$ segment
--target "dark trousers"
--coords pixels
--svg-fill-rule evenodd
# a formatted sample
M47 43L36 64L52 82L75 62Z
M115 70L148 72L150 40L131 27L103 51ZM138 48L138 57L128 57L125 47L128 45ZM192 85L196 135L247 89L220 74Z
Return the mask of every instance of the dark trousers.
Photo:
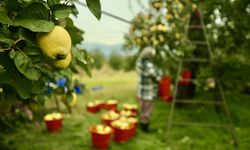
M140 122L146 124L148 124L150 122L153 108L154 104L154 100L145 100L139 99L140 107Z

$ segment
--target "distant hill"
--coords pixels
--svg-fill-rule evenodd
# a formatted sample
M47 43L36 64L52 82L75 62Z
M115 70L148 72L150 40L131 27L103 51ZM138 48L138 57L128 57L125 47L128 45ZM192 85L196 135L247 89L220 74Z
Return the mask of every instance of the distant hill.
M80 47L85 49L89 51L99 50L107 57L108 57L113 53L119 54L122 55L128 55L128 51L124 50L122 46L122 44L118 44L110 45L99 43L83 43L83 44L78 47Z

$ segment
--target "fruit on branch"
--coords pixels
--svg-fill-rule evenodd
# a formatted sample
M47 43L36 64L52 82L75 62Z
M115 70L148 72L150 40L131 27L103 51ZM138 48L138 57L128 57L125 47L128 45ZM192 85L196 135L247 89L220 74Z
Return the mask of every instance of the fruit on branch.
M42 51L45 56L51 59L55 60L59 60L67 58L67 57L70 53L71 47L71 38L69 34L63 27L59 26L55 26L52 30L51 32L45 33L38 33L37 40L38 44Z
M160 1L153 1L151 4L153 8L157 9L157 10L161 8L162 6L162 2Z
M191 7L191 10L194 12L197 8L197 6L194 2Z
M71 98L69 102L67 98L68 95L65 93L62 98L63 103L68 107L74 107L76 105L77 101L77 94L74 92L72 92L71 95L73 97L69 97Z
M71 62L72 58L72 54L70 52L67 57L65 59L55 60L53 63L54 66L59 69L64 69L68 67Z
M72 94L73 97L72 100L69 104L69 106L74 107L76 105L77 101L77 95L74 91Z

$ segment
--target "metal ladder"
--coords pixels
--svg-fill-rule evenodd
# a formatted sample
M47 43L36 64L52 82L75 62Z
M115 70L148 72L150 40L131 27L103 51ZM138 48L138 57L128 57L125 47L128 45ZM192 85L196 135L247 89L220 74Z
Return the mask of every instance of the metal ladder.
M217 100L207 100L205 101L203 100L177 99L178 87L178 83L180 80L180 73L182 72L184 63L211 63L211 59L213 58L210 42L209 42L207 33L205 25L203 21L202 11L197 8L196 12L200 14L199 19L199 25L196 25L190 24L191 16L189 16L189 20L187 25L186 28L186 36L188 37L189 30L192 29L203 30L204 39L203 41L191 40L190 41L191 44L198 45L202 45L207 47L208 51L208 58L197 58L183 59L179 60L177 75L175 82L175 86L173 94L173 100L171 104L170 112L168 117L168 121L166 133L166 138L168 138L170 130L174 125L185 126L194 126L209 127L222 128L226 128L230 130L232 135L232 139L234 143L235 148L236 147L238 146L238 142L235 129L233 125L230 113L224 94L222 87L219 81L215 79L217 93L218 91L219 99ZM227 120L227 124L204 123L199 122L173 121L176 104L180 104L179 103L187 105L188 104L198 104L219 106L224 109ZM199 79L190 79L189 82L194 82Z

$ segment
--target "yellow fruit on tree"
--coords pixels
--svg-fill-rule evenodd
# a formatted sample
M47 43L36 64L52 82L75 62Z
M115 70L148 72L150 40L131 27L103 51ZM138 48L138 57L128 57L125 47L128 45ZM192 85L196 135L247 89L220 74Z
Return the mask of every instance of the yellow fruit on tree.
M193 12L194 11L197 9L197 5L194 3L193 3L191 8Z
M158 9L162 6L162 2L160 1L156 1L152 2L152 4L153 8Z
M64 59L54 61L53 64L56 68L60 69L64 69L68 67L68 66L71 62L72 58L72 54L70 52L67 57Z
M37 37L37 40L38 44L42 51L44 55L51 59L56 60L65 59L68 55L70 53L71 47L71 38L69 34L63 27L59 26L55 26L52 30L51 32L45 33L39 33Z
M69 106L73 107L74 106L76 105L77 101L77 95L74 91L72 94L73 98L71 102L70 101Z
M72 98L71 96L71 101L68 101L67 98L67 94L64 94L62 98L63 103L65 103L65 105L72 107L74 107L76 105L77 101L77 94L74 92L71 93Z

